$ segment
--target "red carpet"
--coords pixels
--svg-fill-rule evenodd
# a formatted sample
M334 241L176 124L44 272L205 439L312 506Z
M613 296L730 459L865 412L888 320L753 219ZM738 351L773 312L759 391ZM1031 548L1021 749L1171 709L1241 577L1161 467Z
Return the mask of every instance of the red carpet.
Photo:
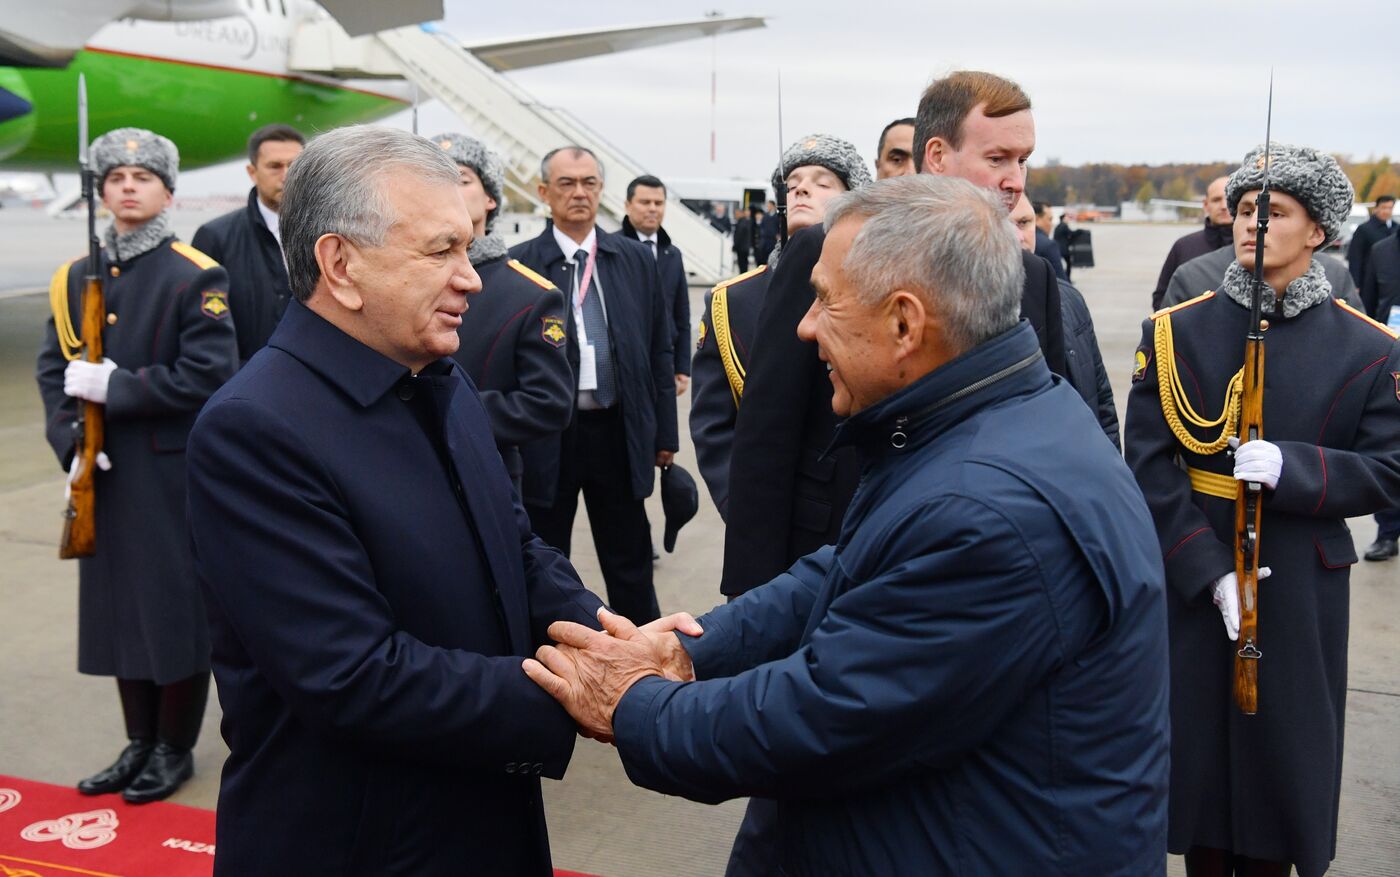
M215 812L165 802L131 807L117 794L87 797L70 788L0 775L0 877L152 877L207 877L211 874L215 848ZM556 877L590 877L576 872L556 870Z

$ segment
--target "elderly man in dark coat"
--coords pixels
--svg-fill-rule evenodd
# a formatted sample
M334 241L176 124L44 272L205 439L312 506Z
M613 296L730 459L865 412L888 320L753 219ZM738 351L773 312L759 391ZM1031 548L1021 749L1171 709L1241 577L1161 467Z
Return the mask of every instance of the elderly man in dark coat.
M1228 178L1223 176L1214 180L1208 185L1207 193L1201 205L1204 213L1204 227L1180 238L1174 242L1165 259L1152 295L1152 311L1158 310L1165 305L1163 300L1173 275L1180 266L1203 255L1223 249L1230 250L1232 245L1232 219L1225 197L1225 188Z
M185 517L185 445L199 408L239 366L225 271L203 253L176 240L167 216L180 160L172 141L146 130L125 127L97 138L91 152L103 201L113 216L95 273L102 280L107 313L101 364L80 360L75 327L80 327L86 258L59 267L50 286L54 309L38 359L37 377L46 412L48 441L71 478L78 464L73 427L84 401L103 405L105 451L96 474L96 554L79 560L79 672L116 677L129 742L113 766L77 784L83 794L121 792L129 803L143 803L171 796L190 775L209 685L209 642L204 610L192 566Z
M215 875L549 875L552 871L538 778L562 776L574 744L573 722L521 672L521 657L542 643L547 622L562 616L590 624L599 605L560 554L534 537L502 464L481 398L453 359L461 315L479 284L467 254L473 231L455 163L435 143L388 128L348 127L322 135L307 148L289 173L282 222L294 302L267 346L206 406L190 438L190 518L197 567L210 607L214 665L230 752L220 790Z
M813 279L819 294L799 328L830 366L834 409L846 416L835 441L860 453L864 480L836 543L805 557L772 581L699 619L699 637L635 627L605 614L610 637L567 622L550 626L560 646L543 648L526 671L565 704L589 735L613 738L630 779L645 787L710 803L750 794L774 799L762 834L772 858L757 874L993 874L1138 875L1162 872L1165 858L1168 689L1163 575L1149 514L1130 473L1071 389L1051 376L1031 327L1019 322L1023 268L1002 207L985 191L964 180L907 175L846 194L827 211L829 232Z
M1235 218L1235 255L1217 291L1157 314L1145 323L1126 415L1125 453L1153 513L1168 580L1172 679L1171 852L1186 854L1187 875L1287 875L1291 862L1303 877L1323 874L1335 852L1346 698L1349 571L1358 558L1345 519L1395 505L1400 498L1400 400L1394 375L1400 372L1400 348L1392 332L1334 297L1314 251L1335 237L1352 204L1352 185L1332 157L1309 148L1271 145L1271 217L1263 263L1265 373L1263 437L1228 451L1239 400L1229 389L1241 367L1256 257L1256 203L1266 171L1263 146L1249 153L1228 183L1227 198ZM1258 713L1246 716L1234 704L1231 679L1240 617L1233 548L1238 480L1263 484L1260 563L1272 572L1258 591Z

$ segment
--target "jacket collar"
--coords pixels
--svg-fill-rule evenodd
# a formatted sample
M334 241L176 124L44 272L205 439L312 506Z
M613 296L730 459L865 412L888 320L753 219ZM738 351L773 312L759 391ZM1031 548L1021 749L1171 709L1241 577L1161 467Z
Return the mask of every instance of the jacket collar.
M1014 396L1038 390L1051 385L1052 379L1033 329L1024 318L1016 327L976 347L840 424L830 447L854 446L868 458L919 448L978 410Z
M630 217L624 216L621 229L620 234L631 239L640 241L640 235L630 221ZM658 228L657 237L658 249L663 250L671 246L671 240L665 230L663 225Z
M411 371L353 338L298 301L292 300L269 342L269 346L283 350L353 399L363 408L374 404L401 381L411 377ZM433 365L426 370L435 370Z
M1204 223L1204 231L1207 242L1218 248L1228 245L1233 243L1233 224L1219 225L1214 224L1207 218Z
M259 227L271 236L271 231L268 227L263 217L258 205L256 187L251 188L248 196L247 211L249 216L249 220L255 227Z

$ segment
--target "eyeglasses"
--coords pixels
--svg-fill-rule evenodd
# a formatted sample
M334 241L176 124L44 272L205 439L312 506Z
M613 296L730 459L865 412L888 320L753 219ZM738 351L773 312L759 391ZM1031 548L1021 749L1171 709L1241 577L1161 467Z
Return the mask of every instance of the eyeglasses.
M598 177L590 177L579 179L565 177L555 179L550 183L553 187L561 191L568 191L580 186L586 192L592 193L601 190L602 182Z

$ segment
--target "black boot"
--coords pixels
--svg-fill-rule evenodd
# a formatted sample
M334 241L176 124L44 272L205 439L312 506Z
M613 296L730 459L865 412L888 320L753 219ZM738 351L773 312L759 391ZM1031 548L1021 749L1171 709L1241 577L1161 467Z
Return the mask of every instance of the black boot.
M147 740L132 740L110 767L78 782L77 788L80 793L86 795L96 795L116 792L125 789L142 771L156 745Z
M1366 561L1381 561L1393 558L1400 554L1400 549L1397 545L1397 539L1378 537L1365 552L1364 557Z
M142 804L166 799L178 790L193 774L193 759L191 751L178 749L164 742L158 742L143 770L125 789L122 794L124 800L132 804Z

